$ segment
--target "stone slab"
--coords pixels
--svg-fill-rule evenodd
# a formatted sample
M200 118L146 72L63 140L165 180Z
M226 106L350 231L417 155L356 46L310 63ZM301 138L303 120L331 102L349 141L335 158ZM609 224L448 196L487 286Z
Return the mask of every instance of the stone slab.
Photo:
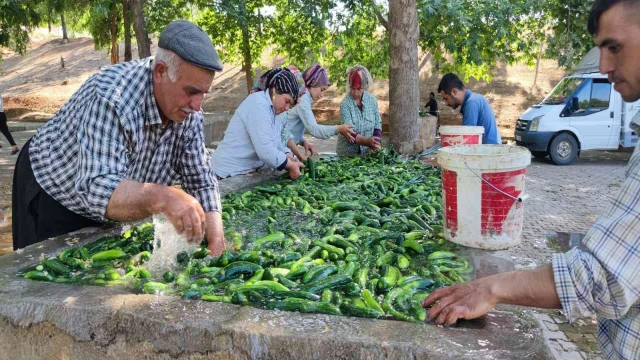
M102 228L89 228L52 239L0 257L0 358L21 359L66 359L157 359L170 358L193 359L211 358L230 359L472 359L482 358L503 359L548 359L550 355L537 322L526 309L502 305L481 319L462 322L455 328L388 320L378 320L265 310L228 304L185 300L175 296L160 296L130 293L126 290L108 287L78 286L31 281L15 275L21 270L37 263L44 257L54 255L63 249L92 241L100 237L121 232L121 225ZM268 172L222 180L220 184L222 194L257 184L278 175ZM499 261L490 264L491 254L486 253L474 257L476 266L489 272L502 271L509 267Z

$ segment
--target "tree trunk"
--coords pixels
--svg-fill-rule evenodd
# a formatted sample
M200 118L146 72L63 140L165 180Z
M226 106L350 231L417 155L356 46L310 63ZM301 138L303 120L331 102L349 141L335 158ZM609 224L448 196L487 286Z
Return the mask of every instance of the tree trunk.
M119 61L119 54L118 31L118 24L119 26L118 17L118 13L115 9L111 11L110 22L110 27L111 49L111 64L117 64Z
M144 17L143 8L142 4L143 0L130 0L130 4L133 15L133 23L138 49L139 58L142 59L151 56L150 43L147 31Z
M541 58L543 53L544 42L543 40L540 44L540 48L538 56L536 60L535 76L531 90L532 93L537 84L537 80L539 72L539 66Z
M124 61L127 62L132 60L131 39L131 17L130 0L122 0L123 13L124 29L124 40L125 44L124 51Z
M419 32L417 18L417 11L416 0L395 0L389 2L390 57L389 70L389 98L390 104L389 111L391 138L392 145L401 153L414 153L421 150L419 144L419 112L418 61L418 38Z
M53 11L50 7L48 10L47 22L48 20L48 32L51 33L52 31L52 23Z
M63 36L62 40L64 41L62 42L68 42L68 38L67 31L66 22L64 14L64 12L61 12L60 17L61 15L61 24Z
M245 72L247 91L249 94L253 85L252 60L250 44L249 32L248 27L248 22L246 18L246 8L243 1L242 6L242 12L244 21L241 22L242 40L243 66Z

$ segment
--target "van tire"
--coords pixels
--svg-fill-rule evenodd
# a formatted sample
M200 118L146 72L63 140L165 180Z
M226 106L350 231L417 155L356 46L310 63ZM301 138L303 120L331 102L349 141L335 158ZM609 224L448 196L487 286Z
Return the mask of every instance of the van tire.
M548 152L544 151L531 151L532 155L536 158L538 159L542 159L546 158L549 154Z
M550 145L549 150L549 154L551 159L554 164L559 165L569 165L573 162L576 157L578 153L578 144L575 138L571 134L565 133L561 133L554 138Z

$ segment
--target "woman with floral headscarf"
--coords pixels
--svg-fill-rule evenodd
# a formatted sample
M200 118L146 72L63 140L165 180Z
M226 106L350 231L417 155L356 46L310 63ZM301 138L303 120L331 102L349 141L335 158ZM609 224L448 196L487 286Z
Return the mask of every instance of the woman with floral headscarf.
M341 156L353 156L367 153L369 150L377 152L380 148L380 139L382 134L381 130L382 126L380 113L376 99L370 92L366 91L372 82L371 76L369 72L364 66L357 65L347 70L348 78L348 92L345 96L340 105L341 123L351 125L356 134L354 143L349 142L348 140L342 137L338 137L337 148L337 154Z
M355 141L355 134L351 129L351 125L347 124L333 126L319 125L316 120L312 110L312 102L320 100L323 96L323 93L329 85L329 81L326 70L317 64L308 68L302 75L305 92L300 97L299 104L288 111L279 116L290 133L287 143L288 147L293 151L295 155L304 160L308 157L301 154L297 149L297 145L303 145L306 155L316 155L315 146L303 137L306 130L314 137L320 139L327 139L337 134L341 134L350 142Z
M237 175L246 174L257 170L265 165L278 170L287 170L293 180L299 176L303 164L292 156L291 151L281 144L281 125L276 120L276 116L286 111L297 103L300 88L295 77L289 69L273 68L262 76L265 88L248 96L241 104L235 112L229 124L224 137L212 157L212 168L219 179Z

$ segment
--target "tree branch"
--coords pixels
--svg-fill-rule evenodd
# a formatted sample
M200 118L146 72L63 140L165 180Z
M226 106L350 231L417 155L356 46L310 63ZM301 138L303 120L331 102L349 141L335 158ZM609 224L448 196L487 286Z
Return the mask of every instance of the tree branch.
M380 22L381 24L385 29L385 30L389 31L389 27L388 22L382 15L378 8L372 0L373 11L374 10L376 16Z

